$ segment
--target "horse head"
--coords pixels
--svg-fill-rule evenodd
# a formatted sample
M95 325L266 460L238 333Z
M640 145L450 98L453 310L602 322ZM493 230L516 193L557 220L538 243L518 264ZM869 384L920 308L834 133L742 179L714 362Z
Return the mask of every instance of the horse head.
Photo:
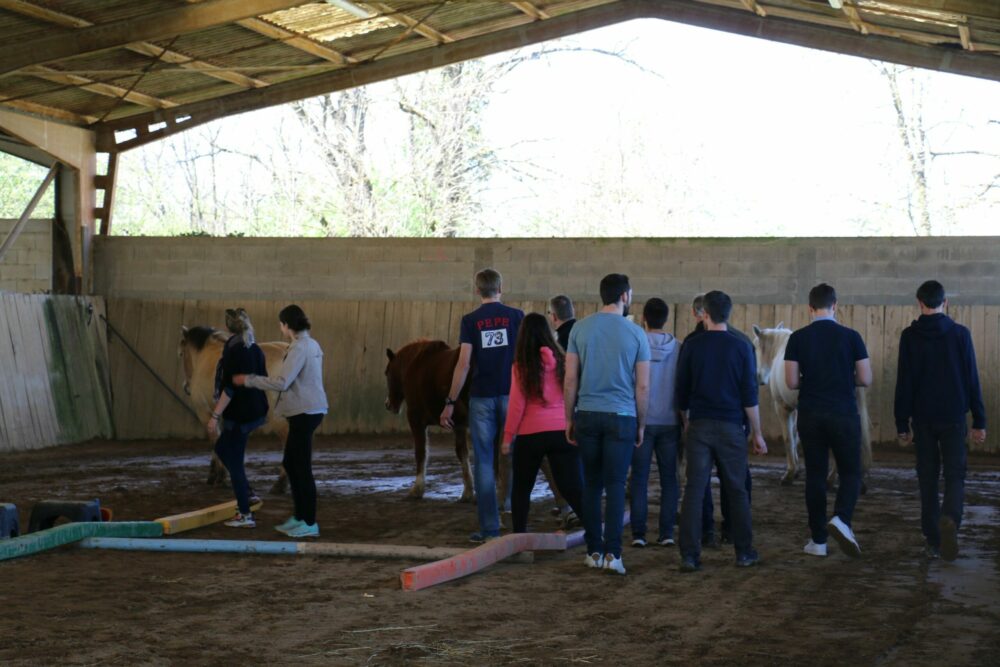
M772 371L778 353L782 351L783 347L791 333L789 329L784 328L784 323L780 321L776 327L768 329L762 329L756 324L752 325L754 347L756 356L758 381L761 386L769 384Z
M387 387L387 395L384 403L387 410L398 415L401 411L404 400L402 364L399 356L390 349L386 349L388 360L385 372Z
M181 337L178 344L178 356L182 362L185 378L183 388L186 395L191 396L190 384L194 374L195 364L196 359L204 349L209 340L220 339L224 342L225 335L211 327L201 326L188 327L181 326Z

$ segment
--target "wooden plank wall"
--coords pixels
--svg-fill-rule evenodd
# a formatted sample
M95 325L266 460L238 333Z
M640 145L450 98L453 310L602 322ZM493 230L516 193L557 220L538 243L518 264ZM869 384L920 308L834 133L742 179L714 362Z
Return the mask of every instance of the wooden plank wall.
M35 448L112 436L110 390L106 343L99 317L104 311L104 299L6 293L0 292L0 432L0 452Z
M385 350L418 338L442 339L456 345L461 316L476 306L471 302L411 301L301 301L301 305L313 321L313 334L325 350L324 373L332 408L320 431L324 433L397 433L406 429L404 418L388 414L383 408ZM108 299L109 319L178 393L185 379L177 354L181 325L210 325L222 329L224 308L243 305L253 317L259 341L278 340L277 314L285 302L245 301L238 304L219 301L159 301ZM120 438L202 437L201 428L114 339L109 344L116 428ZM899 334L918 314L914 306L859 306L843 305L838 312L841 321L862 333L873 363L875 382L868 395L874 440L881 443L894 442L893 399ZM949 314L972 330L991 427L987 443L976 450L1000 453L1000 306L962 306L952 307ZM781 322L794 329L808 324L808 311L804 305L737 304L730 322L748 335L754 323L769 328ZM672 305L668 329L682 336L694 329L688 304ZM776 442L781 432L766 389L762 389L761 402L766 435ZM513 302L509 304L530 311L545 312L545 301ZM597 303L577 304L578 316L585 316L597 310Z

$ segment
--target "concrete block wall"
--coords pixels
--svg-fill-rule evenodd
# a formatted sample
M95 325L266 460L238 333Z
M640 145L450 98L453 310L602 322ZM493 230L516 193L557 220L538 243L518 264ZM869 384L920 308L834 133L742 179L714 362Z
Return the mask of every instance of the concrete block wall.
M725 239L397 239L155 238L101 237L95 243L95 292L108 297L182 299L462 300L471 298L471 279L477 269L491 265L505 276L505 297L514 300L538 300L562 292L576 299L597 300L599 278L612 271L629 274L638 300L658 295L670 302L686 302L692 295L711 289L723 289L741 303L778 304L804 303L811 286L823 280L837 287L841 302L866 305L911 304L918 284L929 277L943 281L953 301L965 304L1000 304L1000 237Z
M0 290L5 291L27 293L38 293L50 291L52 287L52 220L32 219L28 223L0 265ZM4 241L17 221L10 219L0 219L0 243Z

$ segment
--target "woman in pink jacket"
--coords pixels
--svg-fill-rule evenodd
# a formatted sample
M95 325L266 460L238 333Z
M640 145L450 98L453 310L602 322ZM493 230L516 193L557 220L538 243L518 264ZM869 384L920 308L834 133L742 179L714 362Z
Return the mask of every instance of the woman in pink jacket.
M555 483L573 510L581 517L582 470L577 448L566 441L563 390L565 354L555 340L545 317L537 312L524 316L517 337L510 394L501 450L505 455L510 453L513 445L513 486L511 498L513 529L515 533L526 532L530 498L543 457L548 457Z

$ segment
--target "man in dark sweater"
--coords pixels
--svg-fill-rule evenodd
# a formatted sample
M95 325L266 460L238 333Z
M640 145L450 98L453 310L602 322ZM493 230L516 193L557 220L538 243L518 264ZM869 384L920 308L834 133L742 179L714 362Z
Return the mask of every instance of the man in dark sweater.
M921 501L921 523L929 557L953 561L958 555L957 531L962 519L966 468L966 412L972 412L972 440L978 443L986 441L986 421L973 344L969 330L944 314L947 302L943 285L932 280L922 284L916 294L921 315L901 334L895 395L895 419L900 440L906 445L912 440L915 449ZM945 484L943 506L939 505L938 480L943 463Z
M833 287L824 283L811 288L809 295L811 324L790 334L785 352L784 365L786 384L791 390L799 389L797 425L806 466L806 500L811 538L804 548L805 553L821 557L827 556L828 532L837 540L843 552L852 557L860 557L861 551L850 525L861 488L861 423L856 401L855 386L870 386L872 379L870 360L862 338L857 332L836 322L835 317L837 298ZM827 479L830 453L835 459L840 480L832 518L827 522Z
M570 333L576 321L574 308L572 300L568 296L560 294L549 299L548 316L551 324L556 333L557 341L564 351L567 349Z
M676 385L677 402L687 433L686 443L687 475L680 525L681 572L692 572L700 569L703 494L714 458L719 463L720 482L725 489L732 523L731 530L738 566L753 566L759 561L752 544L752 518L745 483L748 462L743 420L745 415L751 425L754 454L765 454L767 449L760 427L757 386L754 370L754 354L750 346L728 333L726 324L733 306L730 297L721 291L711 291L704 296L706 332L686 341L680 353Z

